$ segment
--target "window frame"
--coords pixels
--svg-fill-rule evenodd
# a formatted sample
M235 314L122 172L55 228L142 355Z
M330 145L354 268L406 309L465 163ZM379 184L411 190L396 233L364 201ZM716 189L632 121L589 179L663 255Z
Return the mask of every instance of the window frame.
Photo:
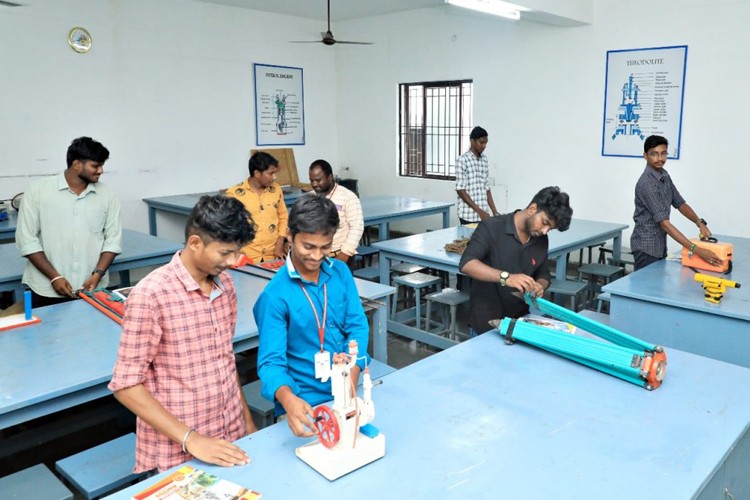
M463 79L459 80L448 80L399 83L399 113L398 117L399 137L399 148L398 173L399 177L405 177L455 181L455 163L457 159L469 146L469 135L471 130L473 99L473 79ZM456 96L457 102L457 115L454 123L450 125L458 130L456 134L456 154L452 157L438 158L446 163L442 174L435 174L433 170L428 171L427 139L440 135L440 131L428 133L428 129L437 128L433 125L428 124L426 119L428 112L428 88L441 88L446 89L446 94L442 98L443 108L448 108L447 102L451 98L449 89L456 88L458 92ZM411 88L421 88L421 123L416 126L412 127L410 123L403 123L411 117L412 101L409 96ZM416 153L419 157L416 162L405 161L405 153L412 154L405 150L408 146L407 137L411 135L418 130L420 143ZM464 109L465 90L468 83L469 110ZM464 117L468 113L468 120Z

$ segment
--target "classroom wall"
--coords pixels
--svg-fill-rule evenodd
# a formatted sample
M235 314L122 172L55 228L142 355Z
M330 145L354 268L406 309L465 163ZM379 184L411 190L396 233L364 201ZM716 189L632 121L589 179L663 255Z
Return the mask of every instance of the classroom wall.
M658 11L646 0L626 2L596 1L592 25L567 28L525 21L519 23L469 14L444 6L339 23L334 27L338 38L374 41L375 45L326 47L319 44L291 44L287 41L320 36L321 22L187 0L25 0L25 8L0 7L0 118L0 200L22 190L33 176L52 174L64 168L64 152L72 138L86 134L99 139L113 151L103 180L115 186L122 200L125 227L146 231L147 219L143 197L203 191L228 186L245 178L248 150L255 145L252 62L304 67L307 145L295 147L301 179L306 176L306 164L318 157L327 157L341 176L359 178L362 195L396 194L455 201L453 182L398 178L398 83L472 77L475 87L475 121L490 131L489 155L496 198L507 199L508 208L523 207L538 188L555 183L570 193L576 217L632 223L633 187L645 164L641 159L605 158L600 155L606 50L689 44L681 159L666 164L683 195L715 232L750 237L742 203L750 175L744 167L742 114L750 41L744 36L750 3L731 0L661 0ZM90 29L95 47L86 55L75 54L66 43L69 28L80 25ZM179 240L184 219L165 215L159 218L160 234ZM398 224L397 228L416 231L439 226L439 217ZM694 235L691 224L675 219L682 230Z
M337 164L336 66L334 53L320 44L291 44L287 41L319 37L321 22L187 0L23 0L27 7L0 7L0 143L0 200L23 190L33 176L54 174L65 168L65 151L73 138L88 134L110 148L111 154L102 180L115 188L123 204L124 227L147 231L147 212L143 197L207 191L229 186L246 178L249 150L255 146L253 63L304 67L306 146L295 148L298 165L306 166L317 157L327 157ZM88 54L76 54L67 44L68 31L75 26L84 26L92 35L93 47ZM180 240L185 217L159 218L160 235Z
M522 21L517 23L435 8L346 22L337 29L348 37L376 41L376 45L338 52L340 131L358 131L339 144L341 162L357 170L363 196L390 193L453 201L455 197L453 182L398 178L398 83L472 77L475 90L474 121L489 131L488 155L493 178L507 188L510 208L525 206L536 191L545 185L558 185L570 194L576 217L632 224L634 184L646 165L642 159L601 157L601 143L606 50L688 44L688 52L681 159L666 165L680 191L714 232L749 237L750 230L743 201L750 178L741 145L747 142L743 117L748 70L750 3L725 0L662 0L657 4L644 0L625 2L595 1L593 25L567 28ZM689 235L697 235L695 227L679 215L678 226ZM398 227L419 229L411 222ZM431 227L440 226L437 217Z

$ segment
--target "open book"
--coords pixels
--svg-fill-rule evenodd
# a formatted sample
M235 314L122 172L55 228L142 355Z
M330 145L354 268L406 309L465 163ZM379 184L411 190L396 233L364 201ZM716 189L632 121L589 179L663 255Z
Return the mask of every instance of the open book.
M185 465L152 486L133 496L132 500L212 500L216 499L237 500L255 500L261 498L261 494L226 480L221 479L198 469Z

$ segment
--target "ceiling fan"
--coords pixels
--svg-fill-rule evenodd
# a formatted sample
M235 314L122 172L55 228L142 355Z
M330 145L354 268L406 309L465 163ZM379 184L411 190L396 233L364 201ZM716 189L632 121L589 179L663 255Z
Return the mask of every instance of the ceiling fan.
M371 45L371 42L362 42L350 41L336 40L331 30L330 23L331 16L330 1L331 0L327 0L327 32L321 32L322 38L321 40L313 41L293 41L289 43L322 43L325 45L330 46L336 44L348 44L367 45Z

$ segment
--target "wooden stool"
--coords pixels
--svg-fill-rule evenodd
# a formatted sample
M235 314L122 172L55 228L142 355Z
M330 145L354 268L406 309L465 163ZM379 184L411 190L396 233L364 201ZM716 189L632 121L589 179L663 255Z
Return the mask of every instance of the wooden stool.
M420 272L415 272L401 276L397 276L393 278L393 283L396 289L395 295L398 296L400 286L408 287L414 290L416 314L416 328L420 329L421 307L421 290L428 287L435 286L439 286L442 282L441 278ZM397 308L397 302L394 300L392 308L391 317L395 319Z
M135 462L136 435L131 433L55 462L55 469L79 491L87 500L107 494L122 486L145 478L148 473L141 473L137 474L132 472Z
M261 396L261 380L255 381L242 386L242 391L251 413L259 416L258 428L261 429L271 425L275 422L275 404Z
M455 340L458 334L456 326L457 306L469 301L469 293L449 288L438 292L431 293L426 296L426 331L430 332L431 322L431 311L432 301L442 305L441 319L442 317L441 329L438 333L447 333L451 339ZM445 316L444 311L446 306L449 307L449 324L445 320Z
M73 495L44 464L39 464L34 466L1 478L0 479L0 491L4 500L73 500Z
M566 296L571 298L571 310L578 313L578 305L586 302L578 299L583 295L584 300L590 284L579 281L556 279L552 279L549 287L546 291L550 293L550 300L554 302L555 296L557 294Z

